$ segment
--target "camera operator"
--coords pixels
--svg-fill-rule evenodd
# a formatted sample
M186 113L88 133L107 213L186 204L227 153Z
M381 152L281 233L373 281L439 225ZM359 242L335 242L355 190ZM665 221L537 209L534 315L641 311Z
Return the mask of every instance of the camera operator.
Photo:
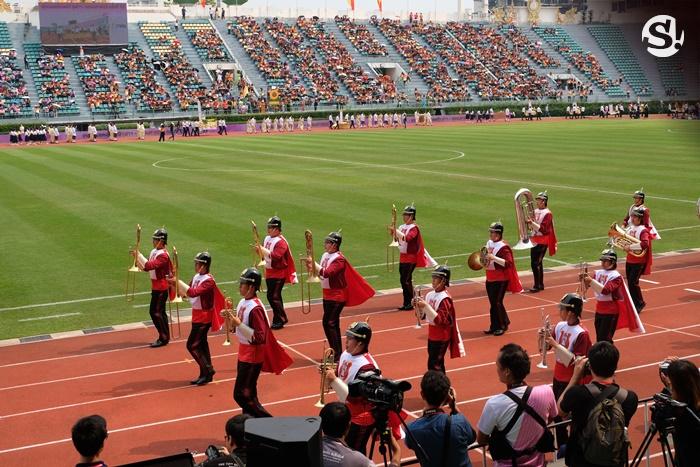
M108 435L106 421L101 415L92 415L78 420L72 428L71 435L74 446L80 455L80 461L75 467L106 467L106 464L99 458L104 448L104 442Z
M207 460L200 465L200 467L245 467L247 460L247 443L244 437L244 425L246 420L253 418L250 414L239 414L229 419L226 424L225 429L225 438L226 446L219 448L211 445L206 449Z
M349 430L345 438L347 445L365 455L367 442L374 431L375 421L372 411L376 406L363 397L349 395L349 385L357 379L358 375L370 372L378 372L379 366L369 352L369 345L372 334L371 328L367 322L353 322L346 332L346 349L341 355L337 367L337 374L332 370L327 370L326 378L330 386L336 393L340 402L345 402L351 414L351 421Z
M694 466L700 457L700 422L695 418L700 416L700 374L697 367L693 362L686 360L672 360L668 366L668 376L672 398L676 401L686 404L687 408L676 408L676 421L673 435L677 466L682 467Z
M323 440L323 467L375 467L374 463L361 453L350 448L343 440L350 427L351 416L350 411L346 405L340 402L331 402L323 407L320 413L322 430L324 435ZM391 467L399 467L401 460L401 450L397 441L391 436Z
M475 433L465 416L457 411L456 405L455 394L449 379L444 373L430 369L424 375L421 381L421 396L426 404L421 418L410 424L409 429L415 439L431 458L425 459L418 455L422 467L436 466L455 467L472 467L467 451L469 445L475 441L476 437ZM405 441L408 448L420 453L409 436ZM450 408L450 415L446 414L441 407L447 403Z

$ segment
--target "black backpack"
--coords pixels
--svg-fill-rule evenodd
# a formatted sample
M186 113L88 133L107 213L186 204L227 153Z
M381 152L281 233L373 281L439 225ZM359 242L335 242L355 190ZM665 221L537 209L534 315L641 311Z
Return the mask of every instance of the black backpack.
M622 409L622 403L626 399L628 392L612 384L601 391L599 387L593 384L584 385L595 399L593 408L589 413L585 423L579 430L579 446L586 461L599 466L619 466L626 465L629 445L629 440L627 435L625 415Z
M515 413L507 425L502 431L494 430L490 436L489 445L489 449L492 459L497 460L511 460L513 467L517 466L517 458L521 456L531 454L536 451L543 453L555 451L554 442L554 436L543 419L531 406L527 405L527 401L532 391L532 387L528 386L521 400L509 390L503 393L518 405ZM524 450L514 450L506 437L522 414L525 412L544 428L543 434L535 445Z

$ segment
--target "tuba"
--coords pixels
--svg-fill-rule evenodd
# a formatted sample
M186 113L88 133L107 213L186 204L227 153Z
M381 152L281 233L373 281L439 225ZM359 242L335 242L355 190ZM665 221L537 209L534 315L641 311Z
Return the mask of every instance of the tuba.
M534 247L530 239L534 233L529 225L528 220L535 217L534 199L532 193L527 188L521 188L515 195L514 199L516 215L516 219L518 227L519 238L517 244L512 247L515 249L528 249Z
M488 266L489 262L488 257L488 250L485 246L480 249L474 252L469 256L467 260L467 264L470 269L477 271L482 269Z
M328 387L326 383L326 371L330 369L334 369L338 367L334 360L335 356L335 351L331 348L326 348L324 351L323 358L322 362L319 368L321 374L320 391L320 395L319 399L315 405L315 407L321 408L325 406L325 394L329 391Z
M391 218L391 223L390 227L393 228L394 232L391 236L391 242L387 245L386 254L386 264L388 272L393 272L395 265L395 250L392 248L399 248L399 244L398 239L396 235L397 221L397 211L396 206L392 203Z
M135 248L136 254L134 257L132 265L127 269L127 275L125 293L126 298L127 302L133 301L135 293L136 273L141 271L138 266L137 258L140 247L141 232L141 228L140 224L137 224L136 231L136 244Z
M302 256L299 260L300 264L300 270L306 268L308 273L306 281L306 286L307 290L306 297L304 295L304 274L299 274L299 278L301 291L301 304L302 314L309 314L311 310L311 283L319 283L320 281L314 258L313 245L313 238L311 230L305 230L306 256ZM310 268L306 263L307 258L312 262Z
M626 233L617 223L613 223L608 232L609 240L613 246L619 249L623 249L627 246L633 249L636 245L638 249L642 241ZM646 254L646 250L637 249L636 251L629 251L628 253L635 257L641 258Z

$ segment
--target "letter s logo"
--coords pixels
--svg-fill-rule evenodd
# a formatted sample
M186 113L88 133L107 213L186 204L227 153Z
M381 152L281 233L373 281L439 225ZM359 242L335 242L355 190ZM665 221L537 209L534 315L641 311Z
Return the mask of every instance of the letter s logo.
M657 57L662 58L670 57L677 53L683 44L684 40L684 31L681 30L678 36L676 32L676 18L666 15L657 15L647 21L642 31L642 42L649 53Z

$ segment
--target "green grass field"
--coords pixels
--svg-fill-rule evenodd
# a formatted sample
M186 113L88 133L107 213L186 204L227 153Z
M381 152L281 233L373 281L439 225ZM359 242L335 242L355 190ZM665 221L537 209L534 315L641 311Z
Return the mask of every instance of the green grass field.
M655 244L655 252L700 246L700 225L694 204L700 194L700 124L693 122L664 120L634 121L624 119L424 128L396 130L296 134L255 137L181 139L173 144L137 143L11 148L0 149L0 217L3 221L2 250L0 257L0 339L148 320L148 294L138 294L133 304L123 300L129 246L133 243L136 222L144 227L143 253L150 251L150 232L164 224L170 234L170 245L178 248L185 280L193 274L191 258L200 250L208 249L213 255L212 271L224 290L235 295L236 287L231 283L252 260L250 219L256 220L264 236L267 217L278 214L296 257L302 252L304 228L314 231L317 257L322 251L322 239L329 231L343 228L343 252L377 289L398 287L398 272L388 273L384 267L391 203L400 208L414 201L427 248L440 261L448 259L456 279L481 275L465 267L465 256L485 243L489 222L503 219L506 239L515 244L516 231L513 194L523 186L535 193L548 189L560 245L555 261L546 260L547 267L579 262L579 257L595 263L610 223L621 220L631 202L631 192L644 186L654 222L664 238ZM137 291L149 291L147 275L138 274ZM299 287L285 288L285 300L298 299ZM414 275L418 282L429 282L429 273L421 270ZM518 268L528 270L529 260L521 259ZM529 252L516 252L523 259Z

